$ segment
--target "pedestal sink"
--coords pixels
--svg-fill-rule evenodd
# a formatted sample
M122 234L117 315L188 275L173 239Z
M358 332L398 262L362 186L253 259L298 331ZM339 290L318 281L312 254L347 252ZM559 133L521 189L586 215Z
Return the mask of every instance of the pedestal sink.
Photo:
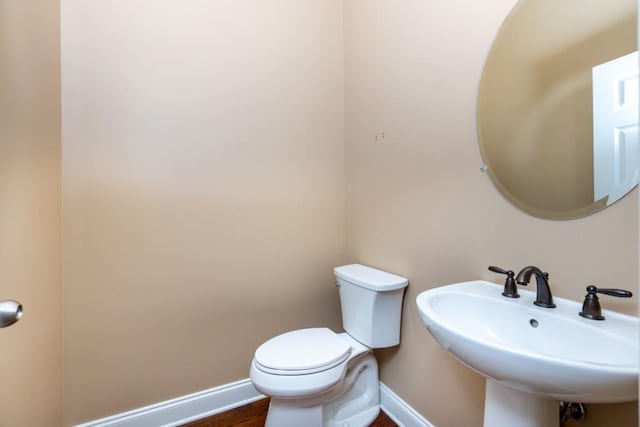
M535 292L520 289L520 298L515 299L502 297L502 286L484 281L471 281L436 288L420 293L417 298L418 311L424 324L440 345L468 367L486 377L485 416L484 427L553 427L559 424L558 401L589 403L604 403L633 401L638 399L639 347L638 342L640 334L638 318L604 310L605 321L591 320L578 316L583 303L555 297L557 307L552 309L534 306Z

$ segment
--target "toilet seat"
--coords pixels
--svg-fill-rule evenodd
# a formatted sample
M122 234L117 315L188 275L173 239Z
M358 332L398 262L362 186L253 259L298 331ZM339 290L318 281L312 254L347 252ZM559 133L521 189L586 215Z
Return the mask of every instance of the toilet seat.
M257 390L269 396L282 399L298 399L309 398L331 392L333 388L339 385L344 378L349 360L367 349L344 334L339 335L326 328L312 328L288 332L273 338L263 344L256 351L251 366L250 377Z
M307 375L329 370L345 362L350 356L352 349L348 342L327 328L308 328L289 332L276 336L263 344L255 351L254 362L256 368L266 373L277 375Z

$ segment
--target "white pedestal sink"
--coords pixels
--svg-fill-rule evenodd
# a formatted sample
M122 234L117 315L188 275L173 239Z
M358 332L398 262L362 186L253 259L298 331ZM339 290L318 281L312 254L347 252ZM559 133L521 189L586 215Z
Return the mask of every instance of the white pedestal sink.
M581 303L561 298L554 298L557 308L543 308L533 305L536 293L520 289L520 298L514 299L502 297L502 286L484 281L471 281L432 289L421 293L417 298L418 311L423 322L429 331L442 346L463 363L487 378L485 405L485 427L548 427L559 426L558 401L589 403L604 403L633 401L638 399L639 354L638 350L639 322L637 318L603 310L606 321L596 321L580 317Z

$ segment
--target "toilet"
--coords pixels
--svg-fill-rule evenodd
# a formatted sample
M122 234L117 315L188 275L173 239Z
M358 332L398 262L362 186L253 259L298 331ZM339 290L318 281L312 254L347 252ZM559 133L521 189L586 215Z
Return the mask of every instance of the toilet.
M335 268L336 284L339 290L344 333L337 333L327 328L313 328L290 331L272 338L261 345L256 351L250 369L250 377L256 389L271 398L265 427L362 427L370 425L379 414L379 391L378 368L372 349L396 346L400 340L400 326L403 295L408 282L406 278L358 264L352 264Z

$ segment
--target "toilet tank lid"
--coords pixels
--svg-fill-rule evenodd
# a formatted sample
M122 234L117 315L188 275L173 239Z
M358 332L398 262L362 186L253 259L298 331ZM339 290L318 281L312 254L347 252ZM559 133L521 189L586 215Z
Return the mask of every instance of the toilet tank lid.
M351 264L334 268L335 275L339 278L359 286L379 292L391 291L403 288L407 286L408 282L406 278L389 273L359 264Z

